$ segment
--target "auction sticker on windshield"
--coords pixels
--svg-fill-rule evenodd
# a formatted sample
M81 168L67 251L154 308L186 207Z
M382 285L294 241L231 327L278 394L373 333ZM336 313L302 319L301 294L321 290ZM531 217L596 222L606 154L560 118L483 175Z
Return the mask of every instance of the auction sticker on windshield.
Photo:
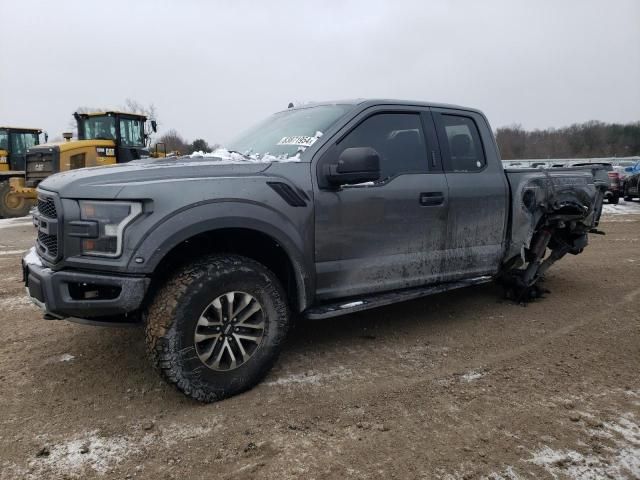
M282 138L276 145L286 145L303 146L307 147L312 145L317 139L317 137L311 136L288 136Z

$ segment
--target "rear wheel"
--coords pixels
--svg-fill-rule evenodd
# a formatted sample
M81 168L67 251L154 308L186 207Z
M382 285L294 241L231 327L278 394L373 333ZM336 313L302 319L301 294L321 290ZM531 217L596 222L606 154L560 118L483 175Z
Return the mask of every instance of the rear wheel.
M631 201L632 199L628 192L628 187L626 186L625 185L624 190L623 197L625 201Z
M2 181L0 184L0 217L10 218L11 217L19 217L27 215L31 206L34 205L32 201L16 195L10 189L9 181Z
M612 195L608 198L608 202L611 204L618 204L619 202L619 193L618 195L617 193Z
M211 402L231 396L251 388L263 378L275 362L288 329L289 313L285 295L276 277L264 266L250 259L238 256L215 255L184 267L159 290L148 311L146 322L146 340L150 358L165 379L187 395L200 401Z

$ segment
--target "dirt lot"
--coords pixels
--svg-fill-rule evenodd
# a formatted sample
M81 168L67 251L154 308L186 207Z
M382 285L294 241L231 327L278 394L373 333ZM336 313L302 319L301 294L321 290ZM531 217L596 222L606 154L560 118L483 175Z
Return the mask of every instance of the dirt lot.
M25 299L18 264L21 252L32 244L33 230L23 219L0 226L0 326L0 479L15 478L443 478L640 478L640 215L611 215L602 225L608 236L594 236L585 254L563 260L549 272L546 285L553 293L525 308L501 300L500 291L493 285L471 288L333 320L297 325L277 366L264 383L247 393L213 405L196 404L164 384L145 360L142 332L136 329L106 329L41 319L41 313Z

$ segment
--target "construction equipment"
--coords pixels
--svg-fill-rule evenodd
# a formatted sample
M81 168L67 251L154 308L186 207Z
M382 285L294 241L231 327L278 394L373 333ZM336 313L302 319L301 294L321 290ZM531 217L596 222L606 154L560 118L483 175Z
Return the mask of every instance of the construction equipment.
M152 119L147 126L147 117L141 114L113 111L90 113L73 113L77 123L78 140L71 140L71 134L63 134L66 141L54 143L47 143L29 148L26 153L25 175L21 178L11 178L11 191L22 198L35 199L37 186L42 180L55 173L86 167L107 165L127 162L150 156L147 146L150 132L147 127L156 132L156 122Z
M26 150L39 144L40 140L41 129L33 128L0 127L0 217L17 217L27 215L33 202L26 198L17 195L11 191L9 181L10 177L24 176Z

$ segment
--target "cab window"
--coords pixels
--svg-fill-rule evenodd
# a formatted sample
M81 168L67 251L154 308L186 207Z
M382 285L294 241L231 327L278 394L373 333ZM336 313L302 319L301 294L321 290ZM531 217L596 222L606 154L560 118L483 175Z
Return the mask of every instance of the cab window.
M357 126L336 145L335 154L337 159L343 150L353 147L373 147L380 156L380 168L381 172L380 181L384 181L402 173L417 172L427 172L428 164L425 141L420 117L418 113L380 113L367 118Z
M33 133L21 132L23 133L13 132L10 137L11 141L10 150L13 155L21 155L25 153L27 149L37 145L37 134Z
M0 150L8 150L9 147L8 142L8 132L5 130L0 130Z
M473 119L465 116L448 114L436 115L438 130L438 134L444 158L445 171L450 172L472 172L481 170L486 166L486 161L478 129Z
M120 130L121 144L125 146L133 146L140 147L144 146L144 126L142 120L122 118L124 119L120 119Z
M114 117L107 115L101 116L91 116L83 120L83 135L82 139L93 139L116 140L115 121Z

